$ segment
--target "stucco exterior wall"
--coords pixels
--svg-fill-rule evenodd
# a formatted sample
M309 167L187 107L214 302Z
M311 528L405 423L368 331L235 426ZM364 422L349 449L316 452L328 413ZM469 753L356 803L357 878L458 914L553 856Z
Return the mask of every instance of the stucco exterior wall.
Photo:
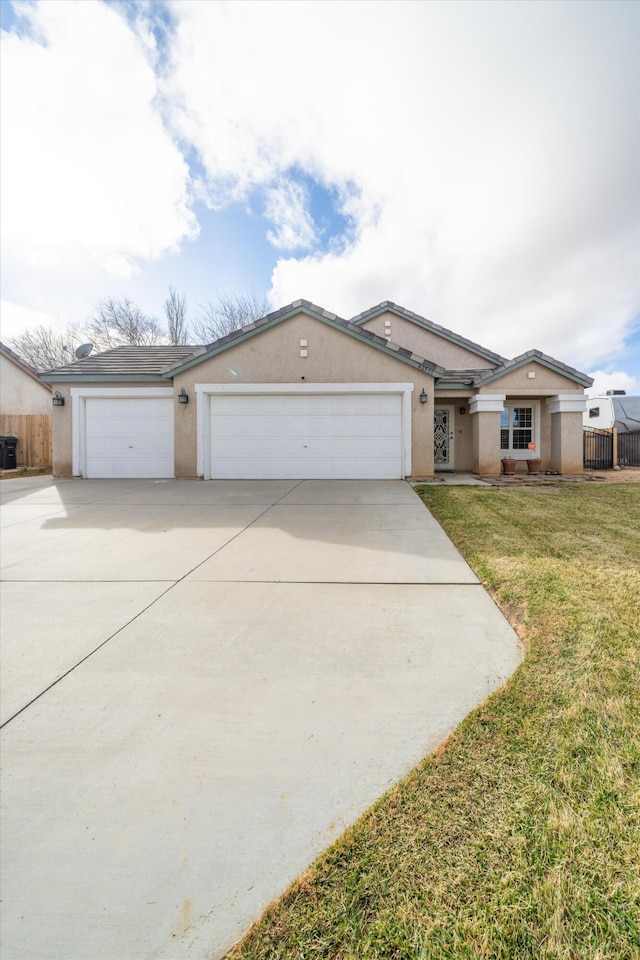
M482 475L495 475L500 473L501 467L500 461L501 457L500 444L500 413L484 411L472 415L473 455L473 472Z
M583 438L582 413L576 412L564 412L550 415L551 468L561 473L571 475L579 475L583 473Z
M363 328L384 337L447 369L479 369L490 368L494 365L476 354L448 341L442 337L420 327L416 324L389 312L384 313L362 324ZM385 334L385 320L390 320L390 335Z
M55 384L54 393L59 392L65 399L65 405L61 407L52 406L52 437L53 459L52 471L54 476L63 477L72 477L72 418L70 384Z
M390 356L311 317L299 314L176 376L174 382L176 396L183 387L193 400L176 412L175 451L176 477L196 477L197 449L195 383L285 383L328 383L409 382L414 384L412 399L412 476L424 477L433 475L433 378ZM307 340L307 357L300 357L300 340ZM419 395L423 387L428 395L428 403L420 404Z
M45 385L40 383L4 355L0 353L0 413L8 415L51 415L51 392Z
M532 362L504 375L479 389L479 393L512 393L516 392L521 396L530 396L549 395L564 392L574 394L583 392L583 390L576 382L565 377L536 362ZM536 374L533 378L528 377L529 372Z

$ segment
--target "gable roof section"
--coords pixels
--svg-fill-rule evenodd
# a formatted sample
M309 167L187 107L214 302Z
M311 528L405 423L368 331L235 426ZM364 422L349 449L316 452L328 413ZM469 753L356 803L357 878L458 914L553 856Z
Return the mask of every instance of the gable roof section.
M40 380L37 370L16 354L8 347L0 341L0 353L17 366L26 374L30 376L44 388L50 390L52 389Z
M506 361L499 367L491 371L481 379L476 381L475 386L480 387L499 379L505 375L516 370L533 361L575 382L584 387L592 386L593 379L573 368L537 350L533 349L511 360Z
M352 318L351 322L359 326L372 319L384 313L389 312L401 317L446 340L494 364L501 364L506 362L506 358L475 343L445 328L390 301L385 301Z
M50 383L75 381L113 382L120 381L157 381L163 378L166 369L203 350L203 347L191 346L155 345L153 346L121 346L51 370L40 375L41 380Z
M175 363L170 370L165 371L165 376L171 376L184 371L231 348L292 317L301 313L320 321L419 370L427 373L437 378L444 371L442 367L369 331L362 329L352 322L343 319L306 300L297 300L286 306L213 342L197 355Z

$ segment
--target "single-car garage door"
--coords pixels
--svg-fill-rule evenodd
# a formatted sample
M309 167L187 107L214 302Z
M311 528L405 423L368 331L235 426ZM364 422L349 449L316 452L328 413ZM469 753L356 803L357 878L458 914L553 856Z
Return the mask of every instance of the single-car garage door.
M86 474L87 478L172 478L174 474L174 406L172 398L87 398L85 402Z
M223 479L397 479L402 477L402 400L399 394L355 394L283 395L279 394L215 395L210 397L210 470L212 478Z

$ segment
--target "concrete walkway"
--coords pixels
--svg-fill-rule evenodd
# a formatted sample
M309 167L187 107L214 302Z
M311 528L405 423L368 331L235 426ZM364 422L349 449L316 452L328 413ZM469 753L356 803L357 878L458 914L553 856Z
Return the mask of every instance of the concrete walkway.
M516 636L409 484L401 482L319 482L59 481L33 478L1 482L2 514L3 916L3 960L212 960L223 955L274 898L377 798L438 744L468 711L504 682L522 660Z

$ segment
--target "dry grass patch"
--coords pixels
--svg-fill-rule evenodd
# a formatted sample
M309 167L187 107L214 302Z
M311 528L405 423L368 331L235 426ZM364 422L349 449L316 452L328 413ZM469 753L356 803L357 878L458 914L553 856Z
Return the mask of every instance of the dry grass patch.
M375 805L274 904L231 955L233 959L385 958L403 960L635 960L640 956L640 494L636 486L564 486L555 497L508 489L419 487L419 493L525 638L527 661L503 689L465 719L448 741Z

